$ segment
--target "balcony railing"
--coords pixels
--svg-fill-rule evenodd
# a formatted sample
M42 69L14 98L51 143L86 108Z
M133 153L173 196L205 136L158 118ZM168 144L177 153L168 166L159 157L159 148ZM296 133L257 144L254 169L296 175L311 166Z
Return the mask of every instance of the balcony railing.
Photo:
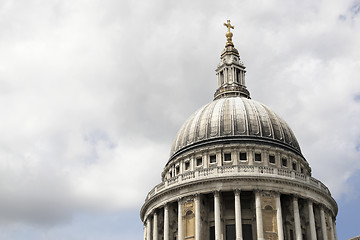
M214 178L222 176L260 176L260 175L264 176L277 177L283 179L295 180L302 183L310 185L320 190L330 194L329 189L322 183L318 180L304 174L289 170L276 168L273 167L261 166L237 165L235 166L222 166L200 169L193 171L189 171L166 180L165 180L153 188L147 195L146 200L150 199L154 195L179 184L192 182L193 181Z

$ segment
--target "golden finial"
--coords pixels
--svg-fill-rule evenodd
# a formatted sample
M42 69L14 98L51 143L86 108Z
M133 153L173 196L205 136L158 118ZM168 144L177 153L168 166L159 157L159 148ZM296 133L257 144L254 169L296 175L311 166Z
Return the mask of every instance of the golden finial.
M227 23L224 23L224 27L225 25L228 29L228 30L225 36L227 37L227 41L226 46L232 45L233 46L232 38L233 34L234 33L230 32L230 29L234 29L234 25L233 27L230 23L230 20L227 20Z

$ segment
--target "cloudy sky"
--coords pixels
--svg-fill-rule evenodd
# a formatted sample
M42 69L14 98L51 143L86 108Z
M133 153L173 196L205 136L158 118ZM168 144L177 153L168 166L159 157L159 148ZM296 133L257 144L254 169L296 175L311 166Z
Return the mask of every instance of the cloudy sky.
M224 23L228 18L235 27L233 40L247 68L247 85L254 99L266 104L286 120L292 128L313 171L313 175L328 186L339 205L337 229L340 240L359 235L360 193L360 1L348 0L315 1L245 0L230 1L116 0L0 0L0 239L23 240L141 239L143 235L139 212L147 192L159 182L162 169L168 158L173 139L185 119L203 105L211 101L216 85L215 69L226 40Z

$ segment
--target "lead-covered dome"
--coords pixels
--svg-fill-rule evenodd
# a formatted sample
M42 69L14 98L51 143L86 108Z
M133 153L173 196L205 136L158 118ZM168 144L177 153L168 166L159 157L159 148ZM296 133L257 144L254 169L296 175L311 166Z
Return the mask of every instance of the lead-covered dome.
M256 101L243 97L226 97L215 100L204 106L193 114L183 125L180 129L176 137L171 150L170 159L179 152L193 146L211 141L231 140L246 141L256 140L281 145L301 155L300 147L293 132L286 122L265 105Z
M214 95L214 101L206 105L192 115L183 125L177 135L173 144L170 154L170 160L183 152L205 144L218 143L222 142L227 143L236 141L242 143L252 142L276 145L292 151L301 156L302 156L300 147L292 131L286 122L266 106L260 103L250 99L250 93L247 89L245 82L245 67L240 58L239 52L234 46L231 39L232 34L228 34L225 49L221 52L220 62L216 70L218 86Z

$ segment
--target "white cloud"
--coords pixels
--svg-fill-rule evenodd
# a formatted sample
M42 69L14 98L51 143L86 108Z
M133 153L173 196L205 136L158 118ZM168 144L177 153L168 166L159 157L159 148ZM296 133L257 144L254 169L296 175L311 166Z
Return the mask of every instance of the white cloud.
M169 1L40 1L1 1L0 6L0 27L2 31L0 41L0 110L2 114L0 130L0 208L4 213L0 217L3 224L20 222L50 224L68 220L77 212L94 210L103 211L139 206L150 189L160 181L160 173L167 160L173 138L180 126L191 113L212 99L216 83L214 72L225 40L222 22L229 18L235 26L234 41L247 68L247 84L253 98L268 105L286 120L295 132L305 155L313 169L314 176L325 182L336 197L360 190L348 185L347 181L360 167L358 163L360 131L358 121L360 117L359 102L354 99L360 94L359 27L358 2L349 1L316 2L312 1L230 1L226 2L190 1L175 2Z

